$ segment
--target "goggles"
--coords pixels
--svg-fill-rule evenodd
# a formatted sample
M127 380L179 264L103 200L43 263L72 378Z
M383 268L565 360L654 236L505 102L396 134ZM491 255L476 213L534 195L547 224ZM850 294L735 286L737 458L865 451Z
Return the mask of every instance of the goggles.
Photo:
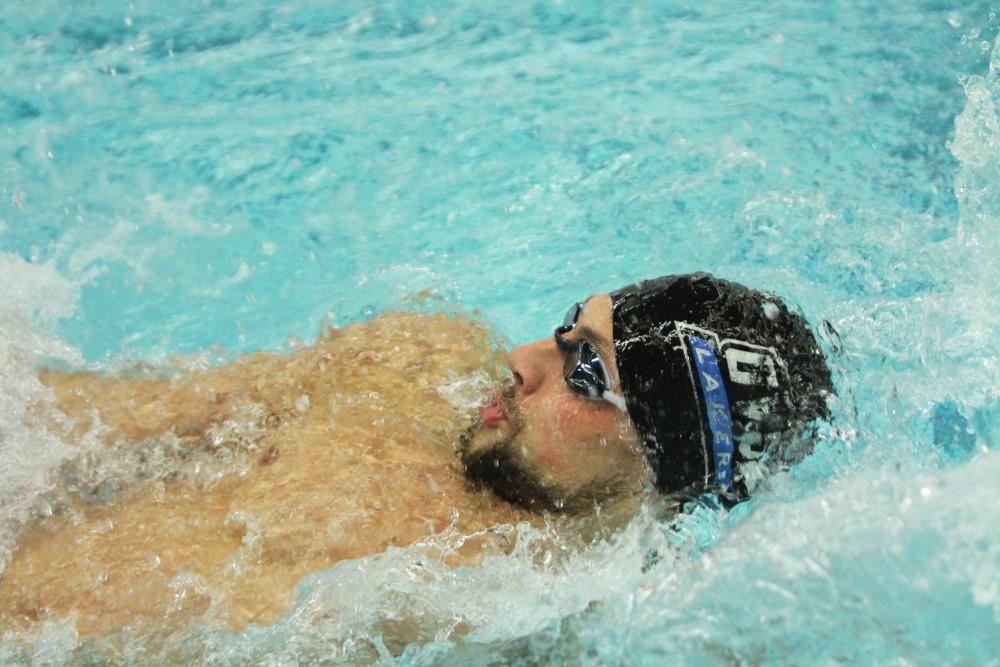
M555 342L560 349L567 353L564 368L564 378L570 389L584 398L591 400L606 400L622 411L626 411L626 404L623 395L614 392L614 383L609 369L590 342L582 338L576 341L569 341L564 338L565 334L573 330L583 309L583 304L579 302L571 307L564 318L562 325L556 328L554 334Z

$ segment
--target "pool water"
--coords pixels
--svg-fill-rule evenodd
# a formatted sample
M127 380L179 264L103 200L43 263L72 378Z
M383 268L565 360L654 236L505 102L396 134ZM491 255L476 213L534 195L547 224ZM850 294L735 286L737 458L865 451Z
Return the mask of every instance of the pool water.
M0 19L0 357L0 555L6 557L18 524L50 484L47 474L72 452L30 416L45 394L32 373L38 363L67 363L105 370L199 353L209 362L314 338L321 322L348 323L427 294L481 313L515 344L544 336L573 300L645 277L700 270L777 292L821 330L839 390L833 423L819 430L814 454L733 513L693 506L674 531L643 514L615 539L551 565L536 563L541 534L479 569L450 570L398 549L307 576L292 609L275 625L234 634L214 626L157 656L219 664L378 661L388 664L1000 664L1000 403L1000 263L1000 52L997 10L987 2L805 2L513 3L505 9L482 3L137 2L8 2ZM96 660L68 623L47 625L29 648L8 638L0 647L2 663L58 664ZM394 614L425 620L427 636L394 654L374 628ZM137 665L153 658L141 644L126 644L117 655Z

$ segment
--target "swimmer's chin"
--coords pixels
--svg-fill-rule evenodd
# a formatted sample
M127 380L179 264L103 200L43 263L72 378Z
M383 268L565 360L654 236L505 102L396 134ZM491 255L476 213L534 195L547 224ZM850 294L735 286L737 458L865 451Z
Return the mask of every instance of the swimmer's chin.
M510 438L513 429L510 423L506 422L496 425L488 425L478 417L459 439L459 452L462 458L463 464L467 464L470 459L480 452L492 449Z

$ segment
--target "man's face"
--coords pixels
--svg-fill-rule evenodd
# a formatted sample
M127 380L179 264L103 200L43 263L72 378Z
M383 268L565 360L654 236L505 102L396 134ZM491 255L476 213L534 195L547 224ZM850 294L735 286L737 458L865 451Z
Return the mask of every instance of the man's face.
M628 414L605 399L589 399L572 390L566 381L567 364L572 371L572 354L561 349L551 336L513 350L508 358L514 381L497 390L497 395L481 409L481 417L462 438L462 458L468 477L477 484L488 486L500 497L531 509L584 513L595 507L634 501L652 478ZM587 299L574 328L563 336L570 343L586 338L609 370L616 388L620 388L612 341L611 299L606 293Z

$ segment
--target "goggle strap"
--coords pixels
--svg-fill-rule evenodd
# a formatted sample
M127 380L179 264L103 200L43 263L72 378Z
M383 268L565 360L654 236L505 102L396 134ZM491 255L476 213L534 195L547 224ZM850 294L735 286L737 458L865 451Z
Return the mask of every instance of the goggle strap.
M625 398L620 394L610 391L604 391L601 397L610 402L620 410L623 411L627 411L627 408Z

